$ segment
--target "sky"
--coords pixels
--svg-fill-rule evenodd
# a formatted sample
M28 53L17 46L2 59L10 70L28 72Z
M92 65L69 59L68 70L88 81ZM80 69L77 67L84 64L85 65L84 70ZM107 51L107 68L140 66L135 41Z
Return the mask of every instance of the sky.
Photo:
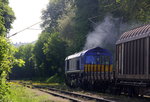
M16 19L13 23L12 25L13 29L11 29L8 35L11 35L24 29L25 28L26 28L36 23L41 21L40 16L41 18L41 11L45 9L47 4L48 4L49 0L9 0L9 4L10 6L13 10L15 14ZM14 36L9 39L14 43L29 43L34 41L38 39L38 37L41 31L40 24L38 24L30 28L34 29L38 29L39 30L34 30L28 29L22 32L21 32Z

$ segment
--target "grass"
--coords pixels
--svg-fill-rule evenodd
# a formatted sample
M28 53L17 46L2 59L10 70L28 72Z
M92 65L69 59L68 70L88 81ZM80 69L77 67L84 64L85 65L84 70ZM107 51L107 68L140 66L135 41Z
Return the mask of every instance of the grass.
M35 94L35 93L31 91L31 89L18 85L11 85L10 90L11 90L11 94L7 97L10 97L8 98L8 102L52 102L45 99L47 99L47 96L43 95L39 95L41 96Z
M88 93L92 94L90 93L97 95L95 96L103 97L107 99L113 99L119 102L150 102L150 100L140 98L128 97L123 95L117 96L119 95L113 95L105 93L93 92L88 92L83 90L79 88L80 89L71 89L68 87L63 83L55 83L59 81L56 81L57 76L53 76L49 78L46 80L48 81L43 83L31 81L23 81L23 80L20 82L24 83L28 83L26 84L31 83L32 85L47 86L52 87L60 89L64 89L70 91L74 91L85 94L90 94ZM35 93L29 92L29 90L23 87L19 86L18 86L19 84L15 82L13 83L12 81L12 84L17 85L17 87L16 86L12 86L11 88L13 92L14 90L13 94L15 95L10 96L13 98L11 99L15 99L11 102L50 102L52 101L46 101L42 99L46 99L45 96L40 96L40 97L33 94ZM56 100L52 102L58 102L60 100L55 101L57 100L55 99L52 100ZM18 93L22 93L20 94L18 96ZM24 92L25 94L25 95L23 94ZM63 100L62 102L64 102ZM18 98L19 97L21 98Z
M8 100L4 102L71 102L67 100L62 98L56 97L52 95L50 95L46 93L40 91L36 89L33 89L25 87L21 85L17 82L9 82L10 86L10 91L11 93L7 96L8 98Z
M63 83L64 82L64 78L60 77L58 74L54 74L56 75L52 76L45 81L47 83Z
M11 91L11 94L7 96L9 97L7 102L55 102L57 101L49 100L49 98L46 98L49 96L43 95L38 95L31 91L32 90L26 87L21 86L22 83L29 86L30 84L31 86L34 85L47 86L56 87L60 87L65 86L64 83L64 82L63 78L59 76L57 74L53 76L50 76L52 77L46 79L42 81L33 81L29 80L27 81L21 80L9 82Z
M64 83L64 77L57 74L54 75L50 77L44 78L45 77L40 77L29 79L22 79L17 81L22 82L25 83L23 82L30 83L32 82L37 83L57 83L61 84ZM15 81L16 81L16 80L15 79Z

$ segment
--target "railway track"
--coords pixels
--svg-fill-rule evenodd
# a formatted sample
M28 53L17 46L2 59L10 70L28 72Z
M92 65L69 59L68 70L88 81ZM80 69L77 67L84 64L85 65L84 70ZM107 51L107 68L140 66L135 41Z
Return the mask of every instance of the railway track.
M57 89L55 88L51 88L47 86L43 86L28 84L30 83L26 84L28 83L19 82L19 84L29 88L32 88L37 89L41 91L52 95L57 97L61 97L62 98L67 99L74 102L115 102L117 101L109 100L107 99L94 96L86 95L87 94L82 94L75 92L71 92L64 90Z
M74 102L82 102L86 101L85 102L89 101L92 102L90 101L95 102L117 102L115 101L114 101L102 98L91 96L83 94L81 94L73 92L66 91L53 88L44 87L36 86L35 87L36 89L37 87L40 91L45 92L49 94L51 94L55 96L64 98L70 100Z
M79 92L75 91L74 93L74 91L69 89L69 91L65 89L63 89L63 90L58 87L59 88L54 87L56 88L52 88L52 86L46 85L36 85L29 82L18 82L20 81L16 82L14 80L14 83L17 83L23 86L30 88L34 88L39 90L40 91L50 94L54 96L63 98L69 100L73 102L150 102L150 98L144 97L139 97L133 98L135 97L127 97L129 96L122 97L121 95L121 97L102 95L103 96L94 93L86 92L85 93L87 94L82 93L84 92Z

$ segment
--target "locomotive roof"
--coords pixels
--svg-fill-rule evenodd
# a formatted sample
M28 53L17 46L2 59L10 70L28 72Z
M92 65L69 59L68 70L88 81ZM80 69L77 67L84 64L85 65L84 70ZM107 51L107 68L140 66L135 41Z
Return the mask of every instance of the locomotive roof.
M84 50L80 52L74 54L67 57L66 57L65 61L66 60L78 57L83 56L87 53L85 52L88 52L96 49L100 49L103 50L101 49L106 50L100 47L97 47L95 48Z
M129 31L123 33L119 39L116 44L127 42L129 41L138 39L143 38L149 36L150 36L150 24L147 25L133 29Z
M66 60L69 59L70 59L81 56L82 55L88 51L89 50L85 50L74 54L67 57Z

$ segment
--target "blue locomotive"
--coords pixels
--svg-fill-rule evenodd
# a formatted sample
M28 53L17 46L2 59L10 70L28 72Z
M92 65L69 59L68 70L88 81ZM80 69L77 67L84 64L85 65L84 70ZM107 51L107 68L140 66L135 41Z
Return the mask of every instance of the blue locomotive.
M108 84L110 84L111 80L113 80L113 60L111 52L106 49L100 48L101 47L96 47L96 48L85 50L78 53L76 53L67 57L65 60L65 67L66 83L68 86L75 87L82 86L85 88L97 87L97 86L99 83L101 87L102 86L104 85L106 88Z

